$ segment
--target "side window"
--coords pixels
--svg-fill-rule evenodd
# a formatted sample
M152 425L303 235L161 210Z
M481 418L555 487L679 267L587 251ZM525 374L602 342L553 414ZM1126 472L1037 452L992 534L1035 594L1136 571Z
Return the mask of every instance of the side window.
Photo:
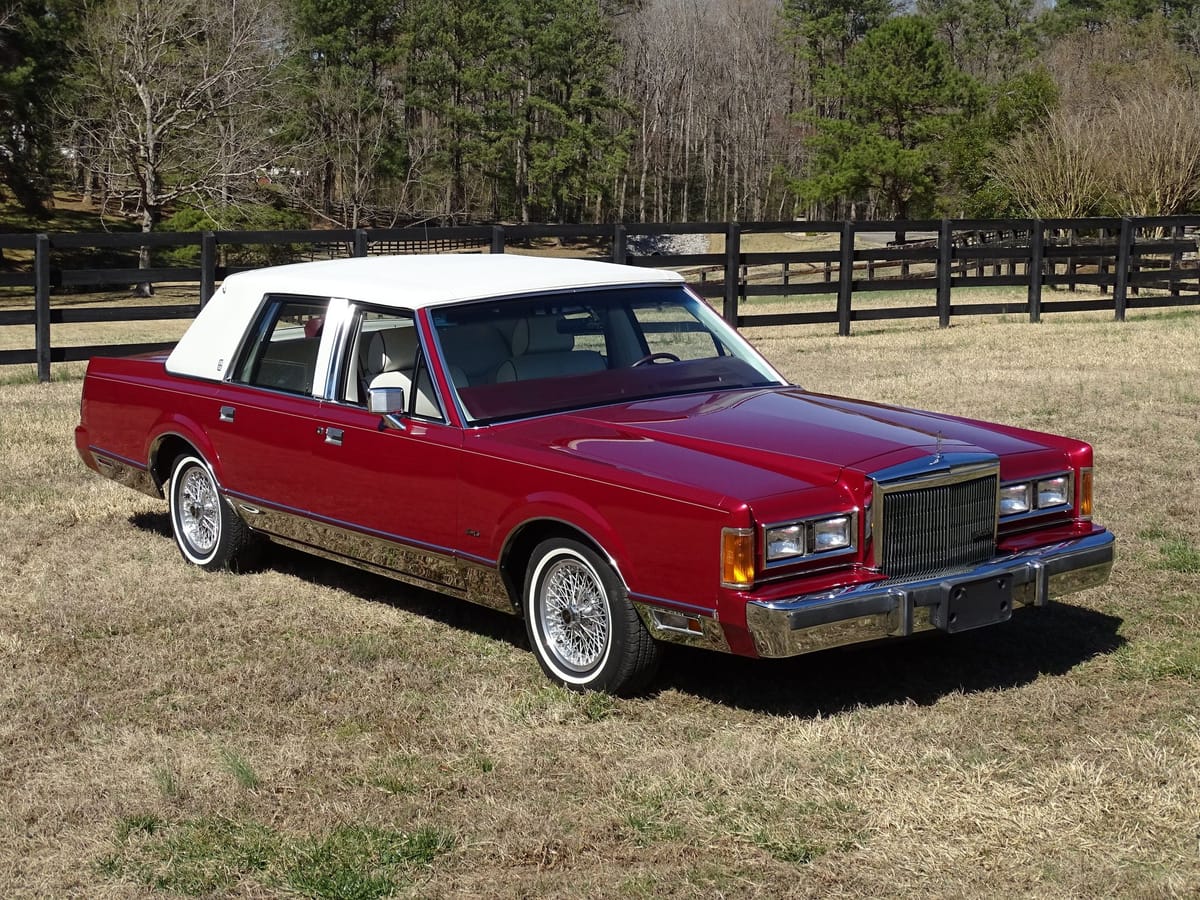
M359 315L357 332L350 346L350 370L344 380L343 401L364 406L371 387L398 387L404 390L409 414L441 420L442 415L428 370L425 364L414 321L410 315L394 311L365 310Z
M313 389L318 353L328 302L317 300L279 299L265 306L252 342L245 350L233 380L247 384L309 396Z

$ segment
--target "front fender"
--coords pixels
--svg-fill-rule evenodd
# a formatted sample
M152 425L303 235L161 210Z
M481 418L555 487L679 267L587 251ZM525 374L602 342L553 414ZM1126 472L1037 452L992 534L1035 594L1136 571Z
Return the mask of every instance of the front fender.
M496 561L502 560L516 536L524 526L537 521L560 522L586 535L608 558L624 579L630 567L627 546L617 530L591 506L577 497L559 491L545 491L512 501L498 520L495 534L501 538L499 545L493 548ZM626 586L632 588L626 580Z

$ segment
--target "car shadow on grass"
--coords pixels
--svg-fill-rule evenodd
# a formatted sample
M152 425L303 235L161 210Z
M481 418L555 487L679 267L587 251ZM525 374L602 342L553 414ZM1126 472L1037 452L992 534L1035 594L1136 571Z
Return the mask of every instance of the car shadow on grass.
M260 567L288 574L315 585L344 591L363 600L383 603L442 623L459 630L502 641L527 651L528 645L522 621L514 616L433 591L277 544L266 546ZM169 514L162 512L141 512L130 517L131 523L139 529L157 534L173 541Z
M673 689L741 709L800 716L829 715L859 707L914 703L927 706L950 694L992 691L1024 685L1044 675L1062 675L1092 658L1114 652L1127 641L1117 633L1122 619L1068 603L1052 603L1048 608L1018 610L1010 622L952 636L932 632L882 643L839 648L783 660L754 660L681 648L670 653L657 687Z
M1018 687L1045 675L1061 675L1092 658L1114 652L1126 642L1118 633L1122 619L1068 603L1052 603L1048 608L1018 610L1010 622L952 636L926 632L909 639L833 649L787 660L757 660L672 645L665 648L663 664L649 696L671 689L739 709L789 716L831 715L858 707L915 703L927 706L948 695ZM372 602L381 602L452 627L530 651L523 622L517 617L286 547L270 545L262 566ZM142 513L130 517L133 526L171 539L170 519L166 513Z

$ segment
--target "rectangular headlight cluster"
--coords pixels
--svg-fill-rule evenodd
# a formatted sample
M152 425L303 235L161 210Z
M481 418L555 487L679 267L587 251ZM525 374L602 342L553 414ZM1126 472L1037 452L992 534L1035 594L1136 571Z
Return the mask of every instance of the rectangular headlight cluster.
M1072 479L1069 473L1025 482L1006 484L1000 488L999 503L1001 517L1020 515L1036 511L1053 510L1071 506L1073 502Z
M789 523L767 527L764 534L766 563L770 564L822 553L851 549L854 544L854 517L850 513L835 516Z

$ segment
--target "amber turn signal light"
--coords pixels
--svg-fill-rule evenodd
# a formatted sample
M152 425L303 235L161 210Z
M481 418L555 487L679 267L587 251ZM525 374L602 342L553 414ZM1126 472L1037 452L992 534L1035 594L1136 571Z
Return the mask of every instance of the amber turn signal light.
M1093 513L1093 469L1085 468L1080 470L1079 503L1079 514L1081 519L1091 520Z
M721 581L723 587L741 589L752 587L755 576L754 534L752 529L738 528L723 528L722 532L721 549Z

